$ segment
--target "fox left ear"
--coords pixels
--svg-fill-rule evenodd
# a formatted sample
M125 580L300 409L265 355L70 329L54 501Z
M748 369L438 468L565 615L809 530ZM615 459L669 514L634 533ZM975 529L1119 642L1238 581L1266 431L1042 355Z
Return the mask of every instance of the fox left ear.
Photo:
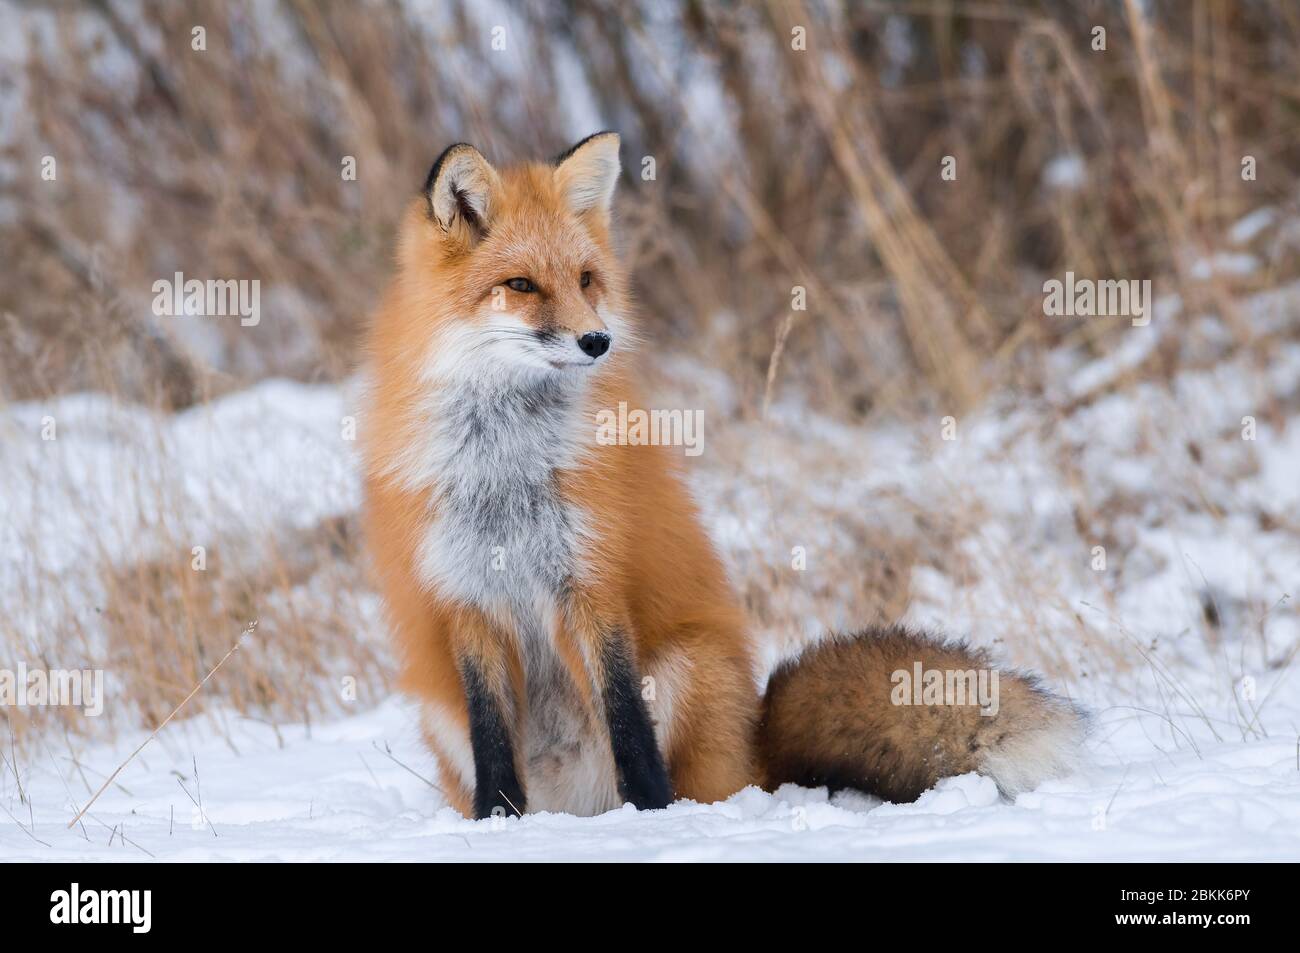
M587 137L556 158L554 175L572 211L579 215L592 209L607 218L620 171L619 152L621 140L617 133L605 131Z

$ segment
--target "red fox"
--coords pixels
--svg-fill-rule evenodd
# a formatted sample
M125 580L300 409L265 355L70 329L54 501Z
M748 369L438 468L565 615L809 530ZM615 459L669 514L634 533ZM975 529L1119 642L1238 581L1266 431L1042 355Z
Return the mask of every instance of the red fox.
M996 714L969 704L935 704L898 682L900 674L987 670L984 655L897 628L826 640L778 670L761 698L754 647L741 607L684 483L674 448L597 439L597 413L620 404L639 408L627 283L611 243L611 204L620 170L618 135L606 132L587 137L552 162L497 169L469 144L452 145L438 158L399 228L396 275L374 316L368 338L370 390L364 437L367 537L401 660L401 688L420 701L423 735L438 760L442 790L452 805L470 817L545 811L592 815L630 802L639 809L663 808L677 797L712 803L755 783L771 790L784 782L856 788L891 799L913 799L944 776L973 770L989 774L1008 795L1067 771L1082 735L1081 713L1025 676L1002 674Z

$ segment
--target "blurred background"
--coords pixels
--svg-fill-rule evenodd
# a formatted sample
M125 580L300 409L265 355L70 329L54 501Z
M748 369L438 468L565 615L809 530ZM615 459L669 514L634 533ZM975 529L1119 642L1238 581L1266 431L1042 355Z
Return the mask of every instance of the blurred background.
M1247 671L1285 671L1295 654L1296 495L1300 344L1294 281L1300 256L1300 7L1288 0L1127 0L843 3L562 0L303 2L0 2L0 397L4 649L52 665L106 667L118 681L106 725L158 721L255 618L259 651L238 656L203 695L260 717L309 719L352 702L336 685L352 676L365 703L383 699L390 660L354 525L358 494L347 428L364 321L390 271L394 224L446 144L469 140L497 163L550 156L598 128L621 132L625 172L616 208L647 346L645 363L664 405L706 410L706 452L689 472L772 658L820 630L908 616L998 646L1016 663L1038 665L1082 697L1129 697L1155 683L1154 708L1197 679L1219 691ZM1043 282L1066 275L1151 280L1158 302L1153 322L1045 316ZM261 322L153 314L153 281L173 276L260 280Z
M1176 281L1191 306L1230 310L1236 294L1295 266L1295 248L1274 242L1259 274L1193 281L1194 264L1229 248L1228 227L1258 205L1293 207L1300 150L1300 11L1287 2L870 3L344 2L5 3L4 104L4 391L11 400L113 384L135 399L183 406L267 375L338 380L354 367L359 329L389 271L393 224L440 150L455 140L472 141L498 162L552 155L599 127L621 132L628 175L620 198L625 249L650 332L686 346L720 313L735 315L724 353L751 388L764 379L774 339L790 312L791 285L810 289L809 317L786 339L785 363L815 387L819 403L855 416L929 391L962 405L995 386L1042 387L1041 350L1072 334L1094 349L1112 328L1042 321L1042 276L1065 272ZM141 306L154 279L174 273L261 278L270 325L255 335L157 319ZM56 183L38 178L43 155L58 159ZM940 180L943 157L956 158L956 181ZM343 156L356 158L356 181L341 178ZM193 27L205 29L206 51L191 50ZM1256 158L1257 177L1242 181L1244 155ZM1092 50L1094 27L1105 29L1105 51ZM643 156L654 160L654 181L642 180Z

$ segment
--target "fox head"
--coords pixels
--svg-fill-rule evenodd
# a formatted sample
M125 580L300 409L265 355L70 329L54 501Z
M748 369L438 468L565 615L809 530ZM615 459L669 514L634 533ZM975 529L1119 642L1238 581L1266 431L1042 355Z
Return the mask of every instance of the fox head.
M497 169L474 147L461 143L447 148L431 167L421 198L408 213L399 242L399 283L409 307L431 335L434 363L448 370L482 370L531 378L554 375L582 377L602 368L627 344L624 280L610 241L611 204L619 171L619 136L604 131L584 139L550 163L532 163Z

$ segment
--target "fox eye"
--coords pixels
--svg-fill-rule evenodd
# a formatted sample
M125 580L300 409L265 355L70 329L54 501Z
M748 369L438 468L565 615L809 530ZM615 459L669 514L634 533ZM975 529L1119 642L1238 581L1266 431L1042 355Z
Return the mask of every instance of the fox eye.
M527 278L519 277L508 279L505 283L507 287L517 292L524 293L531 293L537 290L536 286Z
M590 285L592 276L590 271L585 271L581 273L580 280L580 286L584 288L588 287Z

